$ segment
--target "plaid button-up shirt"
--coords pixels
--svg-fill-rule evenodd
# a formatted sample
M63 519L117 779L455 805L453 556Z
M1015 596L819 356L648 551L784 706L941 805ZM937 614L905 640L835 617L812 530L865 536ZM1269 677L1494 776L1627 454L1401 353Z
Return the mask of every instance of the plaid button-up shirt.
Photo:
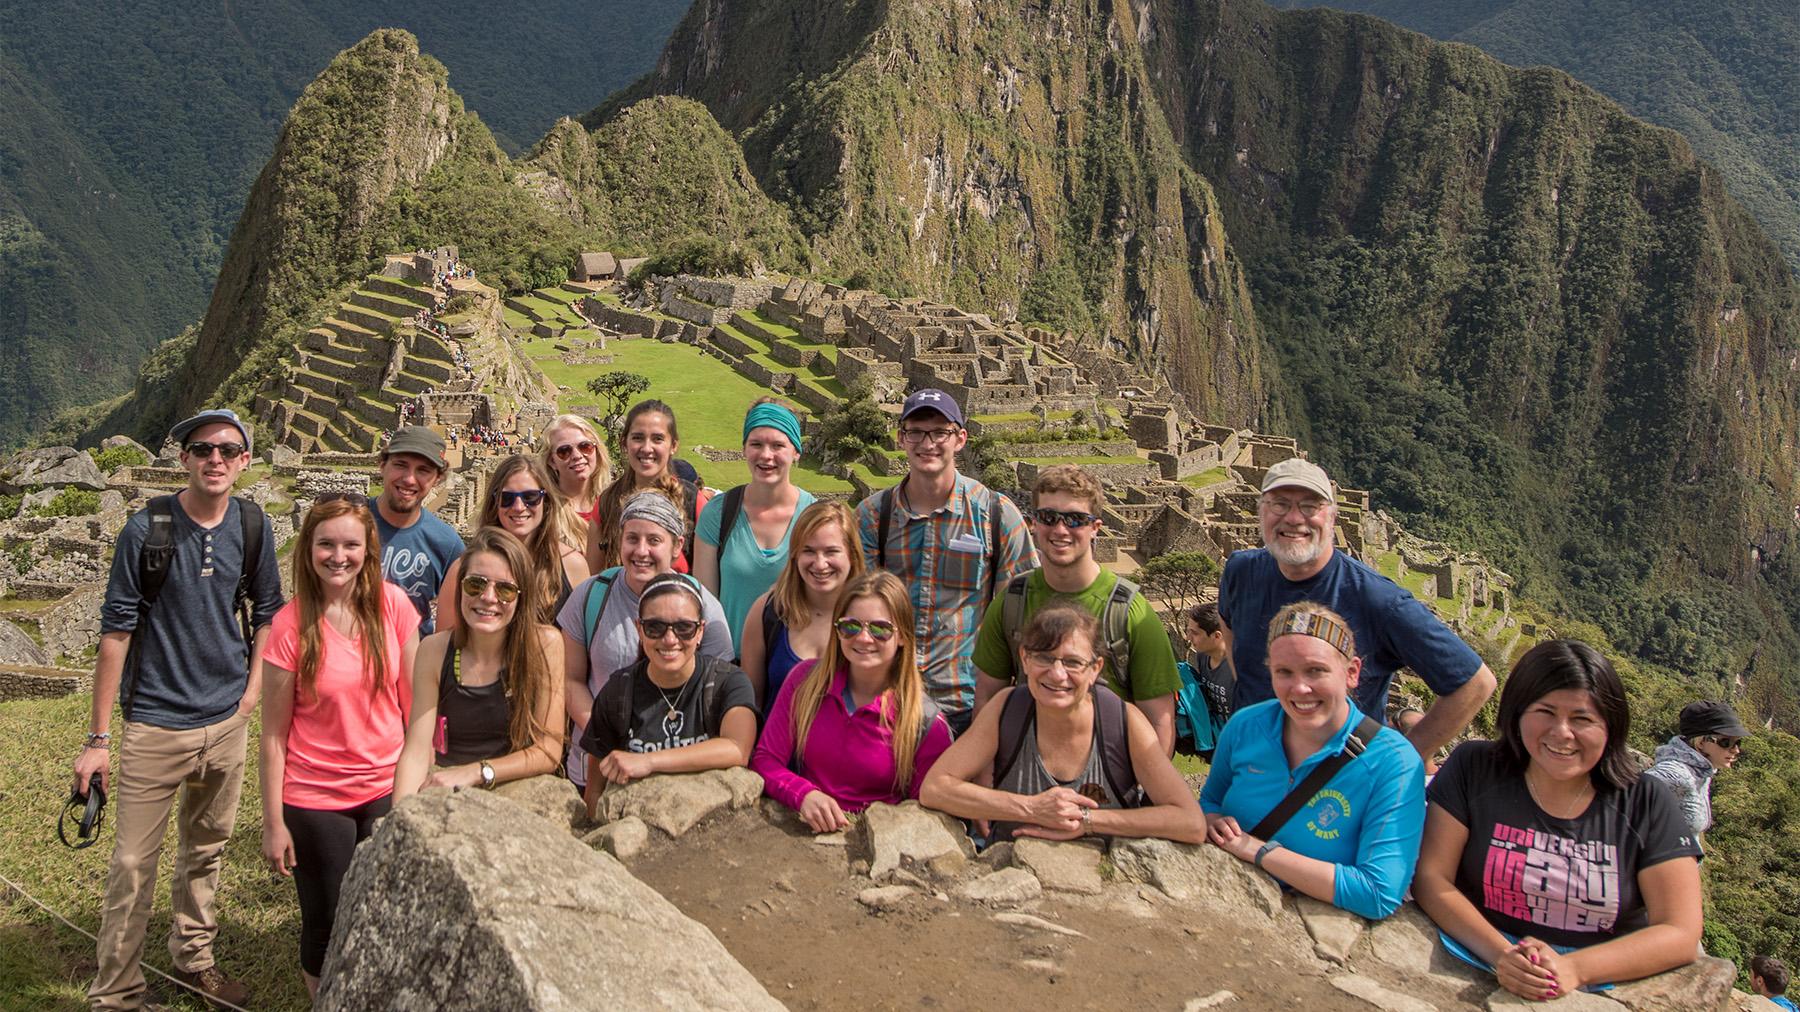
M1019 508L975 479L958 473L952 493L943 506L929 513L915 513L907 503L903 485L894 487L884 567L905 581L914 612L918 664L929 692L946 714L961 713L973 708L975 673L972 656L980 624L988 602L1014 576L1038 567L1037 557ZM884 492L878 492L859 503L856 514L862 550L871 569L883 565L878 537ZM999 508L999 544L994 544L993 509Z

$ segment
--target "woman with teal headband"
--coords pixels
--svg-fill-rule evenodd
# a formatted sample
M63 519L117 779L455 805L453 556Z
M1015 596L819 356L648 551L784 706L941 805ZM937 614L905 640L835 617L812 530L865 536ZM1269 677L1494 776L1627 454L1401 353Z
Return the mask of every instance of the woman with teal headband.
M802 450L801 422L792 410L771 398L762 398L746 414L743 431L745 457L751 481L711 500L697 519L693 574L722 601L733 643L739 643L750 604L770 589L786 564L793 521L815 498L792 483L790 473Z

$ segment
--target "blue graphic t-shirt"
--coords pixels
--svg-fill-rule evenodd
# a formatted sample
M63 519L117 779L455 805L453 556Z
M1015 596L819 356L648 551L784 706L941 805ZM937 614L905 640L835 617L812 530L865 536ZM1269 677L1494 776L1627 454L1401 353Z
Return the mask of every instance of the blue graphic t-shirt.
M407 528L396 528L385 520L376 505L377 499L370 497L369 508L373 514L382 548L382 571L385 578L400 587L412 602L421 617L420 636L434 632L433 607L447 569L465 550L464 542L454 528L430 511L421 509L419 518Z

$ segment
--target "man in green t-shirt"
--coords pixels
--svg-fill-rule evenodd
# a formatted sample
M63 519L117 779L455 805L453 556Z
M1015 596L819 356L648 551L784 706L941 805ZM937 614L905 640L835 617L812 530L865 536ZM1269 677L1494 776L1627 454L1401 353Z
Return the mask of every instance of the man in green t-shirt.
M1029 523L1042 567L1014 579L1024 581L1023 611L1014 606L1017 624L1008 623L1007 606L1011 586L997 592L982 621L972 658L977 676L975 708L978 712L995 694L1015 681L1018 668L1017 646L1012 641L1039 607L1058 597L1077 601L1101 620L1103 641L1119 632L1128 646L1126 672L1118 671L1111 651L1102 646L1108 687L1135 705L1148 717L1166 754L1172 752L1175 740L1175 695L1182 686L1173 650L1163 624L1141 593L1131 591L1121 622L1108 629L1107 611L1121 578L1101 568L1091 549L1102 523L1098 511L1104 497L1098 480L1075 465L1057 465L1041 472L1034 486Z

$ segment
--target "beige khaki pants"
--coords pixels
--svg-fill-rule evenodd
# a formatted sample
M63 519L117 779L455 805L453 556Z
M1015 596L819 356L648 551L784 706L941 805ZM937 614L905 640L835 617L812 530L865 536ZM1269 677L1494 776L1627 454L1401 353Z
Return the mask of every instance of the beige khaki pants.
M245 767L248 714L238 714L204 729L174 730L126 721L114 794L115 848L111 859L97 947L97 975L87 995L94 1009L131 1009L143 1005L146 982L140 964L167 822L179 790L178 847L171 886L173 914L168 946L176 970L197 972L213 965L212 943L218 929L213 904L225 847L234 825Z

